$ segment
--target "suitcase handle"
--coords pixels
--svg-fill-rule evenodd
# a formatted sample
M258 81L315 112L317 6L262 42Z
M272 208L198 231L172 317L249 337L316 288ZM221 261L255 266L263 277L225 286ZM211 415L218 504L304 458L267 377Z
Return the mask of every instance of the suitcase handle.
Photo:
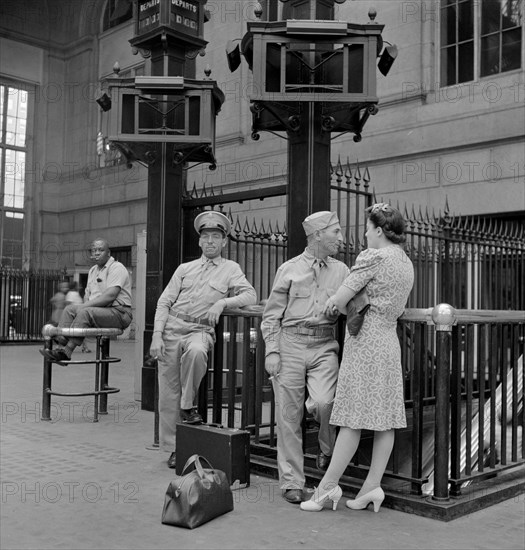
M212 427L214 427L222 429L224 428L224 425L217 423L208 423L205 425Z

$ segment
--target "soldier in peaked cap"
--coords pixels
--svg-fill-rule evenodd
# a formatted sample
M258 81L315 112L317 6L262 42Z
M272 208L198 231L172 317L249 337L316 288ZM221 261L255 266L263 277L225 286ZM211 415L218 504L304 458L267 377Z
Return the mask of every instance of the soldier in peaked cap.
M200 234L203 229L218 229L228 236L231 231L231 223L228 217L219 212L213 211L205 211L196 216L194 223L195 230Z
M265 367L272 380L276 398L277 444L279 479L284 499L291 503L299 504L302 500L305 480L303 458L301 425L304 405L320 425L317 468L325 472L330 461L335 440L335 428L328 425L337 382L339 345L335 337L335 326L337 315L329 316L324 312L326 300L337 290L350 272L346 265L331 256L337 254L343 241L340 224L336 212L322 211L311 214L303 222L308 245L302 254L282 264L276 273L271 293L264 310L261 328L266 347ZM308 396L305 404L306 388Z
M176 425L178 421L191 424L201 423L202 419L195 407L198 389L207 368L208 353L215 340L215 326L225 307L238 308L256 303L256 294L238 264L221 256L231 230L231 222L224 214L214 211L204 211L194 219L194 227L199 236L199 245L203 253L199 259L182 264L177 268L157 303L150 355L158 361L159 403L159 441L161 450L170 452L168 466L175 469L175 445Z

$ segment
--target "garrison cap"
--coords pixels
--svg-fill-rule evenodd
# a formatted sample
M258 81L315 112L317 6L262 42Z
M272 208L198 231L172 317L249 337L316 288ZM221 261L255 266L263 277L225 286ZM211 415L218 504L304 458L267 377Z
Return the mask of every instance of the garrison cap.
M313 234L316 230L320 230L325 229L330 226L339 223L338 216L336 212L324 211L320 211L312 214L307 217L302 223L305 233L307 237Z
M231 231L231 223L227 216L217 211L205 211L196 216L194 223L195 230L200 234L203 229L217 229L223 232L227 237Z

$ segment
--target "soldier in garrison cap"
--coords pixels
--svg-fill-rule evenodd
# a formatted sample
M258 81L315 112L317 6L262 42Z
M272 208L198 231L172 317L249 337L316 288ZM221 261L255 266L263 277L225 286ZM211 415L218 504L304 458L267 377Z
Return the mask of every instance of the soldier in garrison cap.
M194 219L194 227L199 236L199 245L202 251L201 257L196 260L179 265L157 303L150 354L158 363L159 401L159 441L161 450L170 452L167 465L172 468L176 467L175 441L176 423L180 421L191 424L201 423L202 419L195 406L198 389L207 369L208 352L215 340L215 326L225 308L237 308L256 304L256 292L236 262L222 258L222 251L227 243L231 228L230 220L224 214L214 211L204 211Z
M320 211L310 215L304 220L302 224L306 235L308 237L313 234L317 230L322 230L326 228L339 223L337 213L328 211Z
M265 307L261 328L266 346L265 367L271 378L276 398L277 444L279 479L284 499L295 504L302 502L305 479L303 464L302 433L301 426L304 404L319 424L319 445L317 457L317 468L325 472L330 461L335 440L335 428L329 425L330 414L334 397L338 373L338 343L335 337L336 314L324 313L326 301L342 283L349 274L349 269L345 264L332 257L338 253L343 240L337 213L325 211L310 214L303 223L308 245L302 254L284 263L276 273L272 290ZM305 388L309 394L305 403Z

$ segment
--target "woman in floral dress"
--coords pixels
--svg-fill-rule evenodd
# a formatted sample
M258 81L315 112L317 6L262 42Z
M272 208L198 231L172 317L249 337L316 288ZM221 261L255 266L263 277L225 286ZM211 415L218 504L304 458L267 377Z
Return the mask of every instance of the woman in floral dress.
M327 300L326 311L344 311L350 299L365 287L371 306L365 316L363 326L358 334L346 338L331 421L340 428L330 465L311 500L301 503L301 509L309 511L320 511L325 501L331 500L335 509L342 493L338 481L355 453L359 444L362 429L375 431L371 464L368 475L356 499L347 501L347 507L354 509L362 509L373 503L377 512L384 498L380 484L394 445L394 429L406 427L400 345L397 335L397 320L402 314L413 285L414 276L412 263L400 245L405 241L405 223L399 211L387 204L379 203L367 209L367 249L359 255L348 277L335 295Z

